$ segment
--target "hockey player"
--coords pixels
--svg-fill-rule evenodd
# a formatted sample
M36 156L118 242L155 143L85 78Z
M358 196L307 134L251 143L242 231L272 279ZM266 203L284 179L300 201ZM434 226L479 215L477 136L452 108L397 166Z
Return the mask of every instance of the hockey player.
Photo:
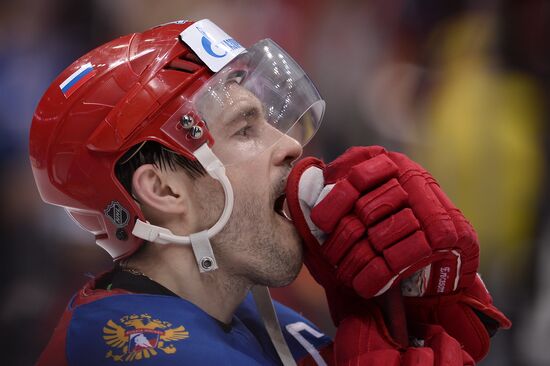
M471 365L487 353L490 333L511 324L496 308L476 273L479 247L473 229L437 186L427 172L403 156L377 147L353 148L329 165L310 157L291 166L320 125L325 105L312 83L290 56L271 40L263 40L246 49L209 20L195 22L179 21L116 39L84 55L64 71L47 90L35 112L30 137L31 164L40 194L46 202L60 206L115 259L115 268L85 285L70 301L38 365L178 364L283 365ZM265 286L283 286L295 279L303 260L325 291L338 332L334 342L296 312L270 300Z

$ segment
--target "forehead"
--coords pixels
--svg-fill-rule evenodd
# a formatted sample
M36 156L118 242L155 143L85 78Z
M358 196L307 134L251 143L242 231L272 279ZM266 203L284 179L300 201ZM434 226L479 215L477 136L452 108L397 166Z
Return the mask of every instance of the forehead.
M228 80L210 87L207 92L202 95L197 102L197 110L210 127L216 127L211 124L227 122L225 117L229 114L240 111L242 112L254 108L261 109L262 105L257 96L239 84L234 80Z

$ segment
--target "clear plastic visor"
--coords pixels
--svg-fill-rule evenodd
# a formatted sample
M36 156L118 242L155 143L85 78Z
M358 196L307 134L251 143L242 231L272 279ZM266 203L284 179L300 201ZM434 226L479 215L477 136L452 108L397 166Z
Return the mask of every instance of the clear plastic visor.
M226 166L244 161L255 157L278 143L305 145L313 136L319 128L325 109L325 104L314 85L302 69L286 52L270 39L266 39L259 42L239 55L217 73L191 97L191 110L205 122L210 133L214 139L213 151ZM178 123L180 118L173 118L167 123ZM186 141L181 141L183 148Z

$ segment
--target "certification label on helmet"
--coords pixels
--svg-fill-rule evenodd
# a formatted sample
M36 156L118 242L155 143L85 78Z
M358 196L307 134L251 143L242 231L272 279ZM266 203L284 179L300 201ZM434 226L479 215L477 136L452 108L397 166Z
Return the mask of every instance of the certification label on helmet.
M187 44L197 55L212 71L217 72L230 62L235 57L245 50L239 43L208 19L203 19L193 24L180 33L181 40Z
M130 216L128 210L121 205L118 201L112 201L104 210L104 214L119 228L125 227L129 222Z

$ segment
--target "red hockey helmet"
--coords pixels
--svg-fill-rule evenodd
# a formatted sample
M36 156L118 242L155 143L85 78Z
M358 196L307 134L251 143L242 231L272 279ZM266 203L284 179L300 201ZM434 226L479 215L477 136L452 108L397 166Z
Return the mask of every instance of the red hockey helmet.
M146 227L143 213L115 176L115 164L129 149L146 141L156 141L171 150L191 159L197 159L205 166L204 151L214 144L219 116L214 113L226 104L232 104L229 81L239 84L261 101L268 124L284 134L300 125L298 136L304 144L318 129L324 110L324 103L312 83L296 63L271 40L263 40L246 50L207 19L199 22L176 22L156 27L146 31L121 37L97 48L80 58L61 73L44 94L35 112L30 133L30 159L37 186L44 201L63 207L80 226L94 235L98 244L110 253L113 258L120 259L134 252L143 242L143 238L155 240L149 233L140 237L133 234L136 221ZM164 241L179 237L167 234ZM226 222L218 222L217 233ZM226 186L226 207L228 202Z

